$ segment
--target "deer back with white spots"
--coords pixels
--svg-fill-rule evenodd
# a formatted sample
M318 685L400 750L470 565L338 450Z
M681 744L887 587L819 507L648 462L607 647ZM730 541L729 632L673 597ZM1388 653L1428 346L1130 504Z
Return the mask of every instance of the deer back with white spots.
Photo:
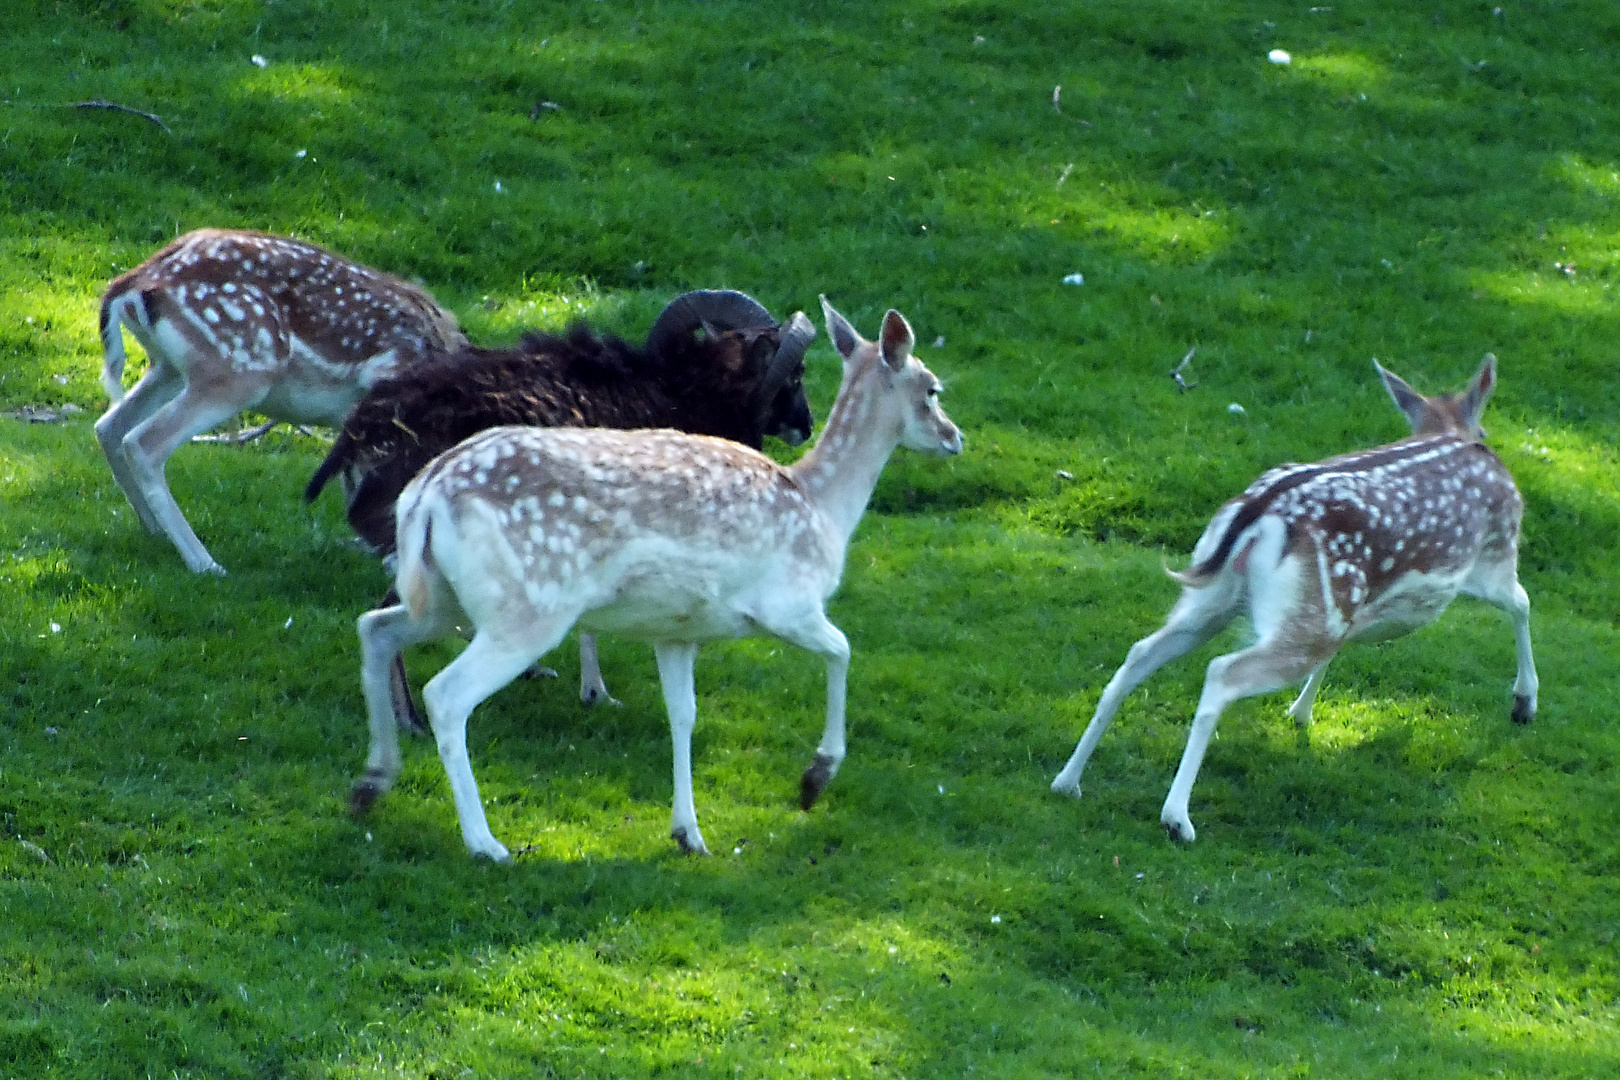
M469 851L502 861L510 856L489 828L466 754L465 725L471 710L556 645L573 625L650 641L654 645L675 747L672 836L685 851L705 852L691 792L690 738L695 719L693 663L704 641L764 633L822 655L826 664L828 710L822 742L801 781L800 802L807 810L836 772L845 754L844 711L849 644L824 611L841 577L847 545L884 464L897 445L941 455L961 452L961 434L938 406L939 382L912 354L913 332L899 312L887 313L879 343L866 342L823 300L829 334L845 361L844 380L820 441L800 462L786 467L741 444L675 432L500 427L476 435L428 464L397 500L398 604L369 612L359 620L371 744L366 774L354 789L350 807L359 814L393 784L401 766L388 677L391 660L404 646L470 625L475 633L467 649L429 682L423 695Z
M1251 616L1257 639L1253 646L1212 660L1184 754L1163 809L1161 821L1173 837L1190 842L1196 834L1187 812L1191 788L1222 710L1233 701L1306 680L1289 713L1305 727L1326 666L1347 640L1395 637L1433 621L1459 592L1501 607L1513 620L1519 659L1512 719L1525 724L1534 717L1538 685L1531 652L1528 597L1517 579L1517 549L1523 502L1508 470L1484 442L1479 419L1496 381L1495 358L1488 355L1466 390L1427 399L1380 365L1376 370L1413 429L1410 439L1305 465L1286 465L1270 471L1219 511L1195 547L1191 568L1171 575L1185 587L1163 628L1136 644L1106 688L1080 743L1051 787L1078 798L1082 769L1125 696L1159 667L1201 645L1241 612Z
M163 473L167 459L180 445L248 408L279 420L337 425L372 384L433 354L466 344L454 317L422 289L299 240L249 231L205 229L186 234L109 285L100 304L100 328L104 349L103 382L113 404L95 428L117 482L148 531L168 535L192 571L224 572L198 539L170 493ZM122 384L125 327L147 352L150 368L126 397Z

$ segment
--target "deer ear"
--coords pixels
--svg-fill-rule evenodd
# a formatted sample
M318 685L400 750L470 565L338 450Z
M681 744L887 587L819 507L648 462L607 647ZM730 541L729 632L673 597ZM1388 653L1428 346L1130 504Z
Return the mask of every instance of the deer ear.
M831 306L823 294L820 298L828 335L836 349L846 361L852 356L862 340L851 324Z
M1472 427L1477 428L1485 407L1496 385L1496 359L1493 354L1487 353L1480 367L1471 381L1466 392L1462 407L1465 421Z
M899 371L912 353L915 343L914 333L904 316L898 310L890 309L886 314L882 325L880 344L882 357L891 369Z
M1426 400L1401 378L1384 368L1374 359L1374 364L1396 406L1406 417L1413 431L1417 432L1422 424L1427 406Z

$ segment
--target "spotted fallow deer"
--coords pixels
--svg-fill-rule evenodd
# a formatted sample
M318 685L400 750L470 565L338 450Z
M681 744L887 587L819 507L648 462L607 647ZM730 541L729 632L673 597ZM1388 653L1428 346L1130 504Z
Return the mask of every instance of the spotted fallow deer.
M1528 596L1517 580L1517 550L1523 502L1508 470L1484 442L1479 420L1496 381L1495 358L1488 355L1467 389L1427 399L1380 365L1377 372L1414 431L1407 440L1306 465L1288 464L1268 472L1218 512L1195 547L1190 569L1172 575L1184 589L1162 629L1138 642L1108 684L1075 752L1051 785L1054 791L1079 798L1081 772L1123 699L1157 668L1203 644L1241 612L1250 614L1258 640L1253 645L1210 662L1190 736L1160 817L1171 838L1191 842L1196 834L1188 814L1190 792L1219 717L1230 702L1306 680L1289 713L1301 727L1309 724L1315 695L1329 661L1348 640L1396 637L1434 621L1459 592L1480 598L1505 610L1514 622L1518 666L1512 719L1527 724L1535 714L1538 684L1531 651Z
M674 763L672 837L685 852L705 853L692 794L690 740L695 720L693 667L701 642L769 634L824 657L828 706L823 738L801 781L800 804L809 810L845 757L845 690L850 646L824 610L839 582L849 541L887 460L898 445L938 455L961 452L961 433L938 406L939 381L914 357L912 329L898 311L887 312L878 343L867 342L823 299L826 329L845 363L841 388L819 442L799 462L786 467L740 444L668 431L499 427L474 436L430 463L403 491L397 503L398 605L369 612L358 620L371 742L366 772L352 793L351 810L359 815L392 785L402 766L390 694L389 662L403 646L472 626L473 640L425 689L426 707L469 851L503 862L511 857L489 828L467 756L465 733L469 712L557 644L572 625L653 642L672 732Z
M178 446L248 408L292 422L338 425L371 385L433 354L466 344L455 318L422 289L302 241L250 231L206 229L186 234L108 285L100 306L100 331L104 348L103 382L113 404L96 424L96 434L119 485L148 532L167 534L193 572L225 573L194 533L170 492L163 469ZM150 368L126 397L122 385L125 326L147 352Z

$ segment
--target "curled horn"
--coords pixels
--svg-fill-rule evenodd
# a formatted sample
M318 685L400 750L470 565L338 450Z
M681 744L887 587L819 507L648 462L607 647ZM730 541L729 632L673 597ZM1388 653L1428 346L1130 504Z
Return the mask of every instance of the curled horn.
M816 335L816 328L803 312L796 312L782 327L782 335L778 349L766 369L756 391L755 402L757 414L763 418L770 408L777 394L802 362L809 345Z
M704 325L719 330L774 327L776 322L767 309L746 294L730 290L699 290L684 294L671 301L659 315L649 333L647 350L655 355L663 354L677 341Z

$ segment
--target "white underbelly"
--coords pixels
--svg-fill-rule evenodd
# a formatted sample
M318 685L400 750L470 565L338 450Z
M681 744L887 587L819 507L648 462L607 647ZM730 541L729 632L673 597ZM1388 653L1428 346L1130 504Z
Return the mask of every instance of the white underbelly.
M1435 621L1456 596L1461 575L1456 573L1440 572L1429 574L1411 573L1356 613L1349 634L1353 638L1365 641L1383 640L1403 635Z
M750 617L730 604L714 599L677 591L639 590L583 613L577 624L581 629L647 641L709 641L751 636L759 632L759 627Z
M335 425L341 425L362 395L362 388L354 384L333 384L321 382L304 382L287 379L272 386L265 396L254 408L258 411L275 418L296 423Z

